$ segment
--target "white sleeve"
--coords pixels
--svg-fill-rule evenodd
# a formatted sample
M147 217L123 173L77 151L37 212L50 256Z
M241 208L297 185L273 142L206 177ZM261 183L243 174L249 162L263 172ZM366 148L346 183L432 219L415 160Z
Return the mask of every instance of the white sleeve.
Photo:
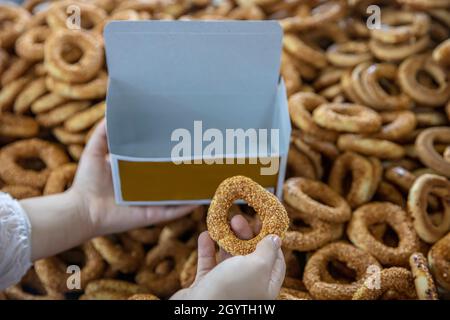
M0 192L0 291L19 282L22 277L31 266L31 226L27 215L19 203L8 194Z

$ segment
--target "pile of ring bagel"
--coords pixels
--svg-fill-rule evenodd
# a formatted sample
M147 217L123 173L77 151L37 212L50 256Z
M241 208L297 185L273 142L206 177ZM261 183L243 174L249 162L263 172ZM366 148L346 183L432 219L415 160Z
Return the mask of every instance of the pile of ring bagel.
M210 0L90 0L64 1L26 0L22 7L0 4L0 189L19 199L62 192L70 186L86 141L104 114L107 77L102 36L102 28L109 20L180 19L278 19L284 30L281 73L286 83L293 130L288 161L288 178L284 186L283 205L291 219L282 243L288 270L279 299L426 299L449 298L450 292L450 2L446 0L401 0L377 1L355 0L224 0L214 6ZM0 299L163 299L192 283L196 268L196 238L206 227L206 207L201 207L185 217L172 222L94 239L77 248L36 262L20 283L0 293ZM81 290L68 290L66 267L73 264L81 265ZM76 4L81 10L81 31L66 28L67 7ZM229 216L241 213L257 230L259 217L251 207L233 205ZM367 7L372 4L380 6L382 28L368 28Z

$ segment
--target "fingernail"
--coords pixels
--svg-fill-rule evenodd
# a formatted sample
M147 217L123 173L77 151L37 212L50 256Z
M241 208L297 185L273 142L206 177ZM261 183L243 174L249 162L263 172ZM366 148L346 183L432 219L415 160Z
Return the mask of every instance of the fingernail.
M270 237L273 242L276 246L277 247L279 248L281 245L281 240L279 236L277 235L270 235Z

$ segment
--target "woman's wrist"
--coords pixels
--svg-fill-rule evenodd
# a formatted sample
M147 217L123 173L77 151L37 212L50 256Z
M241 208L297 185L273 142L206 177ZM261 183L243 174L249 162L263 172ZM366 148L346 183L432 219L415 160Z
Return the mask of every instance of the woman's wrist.
M78 193L70 190L63 193L42 197L25 199L20 201L21 206L25 211L29 219L31 226L31 257L32 261L53 255L76 246L91 238L93 235L92 228L89 224L88 215L84 213L84 206Z

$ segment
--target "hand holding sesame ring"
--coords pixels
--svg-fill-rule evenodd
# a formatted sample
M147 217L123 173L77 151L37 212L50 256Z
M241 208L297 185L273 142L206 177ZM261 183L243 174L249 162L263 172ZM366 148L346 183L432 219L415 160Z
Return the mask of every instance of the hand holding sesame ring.
M100 254L111 266L114 270L118 270L124 273L130 273L136 271L144 258L144 251L142 244L132 239L125 234L121 234L116 237L106 237L106 236L94 238L92 242L95 248Z
M43 259L36 261L34 265L37 274L45 286L57 292L64 293L70 291L67 284L67 279L70 275L67 271L68 264L73 264L73 261L65 262L62 256L71 252L69 251L60 256L56 256ZM81 250L84 257L84 261L83 265L78 265L81 269L80 277L81 283L81 288L83 289L93 280L100 278L103 274L105 268L105 264L101 256L94 247L91 242L87 242L79 248ZM79 264L78 260L75 264Z
M337 145L340 150L345 151L351 151L359 153L368 156L372 156L381 159L399 159L405 157L406 151L404 147L396 143L387 140L372 138L365 137L361 135L353 134L341 134L337 141Z
M371 30L371 37L385 43L390 43L394 44L416 38L422 36L428 32L430 27L430 18L426 13L394 10L388 10L383 12L381 20L382 24L382 28L376 28Z
M52 76L63 81L71 83L81 83L91 80L99 71L103 65L103 53L102 46L97 43L96 38L87 33L71 30L61 29L51 34L45 43L44 51L45 57L45 63L48 73ZM79 61L75 63L69 63L63 59L64 47L71 46L80 48L83 54Z
M450 182L445 178L437 175L429 174L424 174L416 179L409 192L407 205L408 211L414 219L414 228L421 239L429 243L433 243L437 241L447 233L450 229ZM441 222L437 225L432 222L427 212L428 197L432 193L442 199L443 215Z
M276 197L252 180L243 176L234 176L223 181L218 187L210 205L207 216L207 228L212 239L218 242L219 246L232 255L245 255L254 251L259 241L269 234L274 234L282 238L288 228L289 220L285 209ZM254 208L262 221L262 225L260 233L250 240L242 240L235 236L227 220L228 210L236 199L242 199L248 202L248 204Z
M418 103L432 107L439 107L445 104L450 97L450 81L448 78L448 74L435 62L431 58L428 54L411 56L400 64L398 76L400 84L403 90ZM417 80L417 76L420 71L426 71L434 80L437 84L437 87L430 87L423 85Z
M46 195L61 193L65 191L71 185L75 175L77 168L77 163L67 163L53 170L50 174L44 188L43 194Z
M415 146L418 156L423 163L429 167L433 169L438 173L447 177L450 178L450 163L448 162L435 150L434 145L439 142L446 144L450 144L450 128L446 127L435 127L426 129L420 133L415 142Z
M422 253L416 252L411 255L409 259L411 270L414 280L417 296L421 300L438 300L438 296L434 281L429 269L427 260Z
M349 220L351 216L351 211L346 201L337 193L325 184L319 181L310 180L297 177L295 178L291 178L286 181L283 188L284 194L284 200L295 209L323 220L332 223L341 223Z
M37 136L39 132L39 124L32 118L27 116L17 115L9 113L0 113L0 137L13 138L13 139L20 138L29 138Z
M353 244L359 248L368 252L384 265L395 266L407 266L410 255L419 249L419 240L409 219L405 211L400 207L388 202L373 202L362 206L354 211L352 219L348 225L347 234ZM369 229L372 225L387 223L396 233L399 239L398 246L394 248L388 246L374 238Z
M293 123L299 128L306 132L325 140L330 141L335 141L337 138L337 132L319 127L314 121L312 117L311 112L319 106L327 102L323 97L314 93L310 92L299 92L289 97L289 112Z
M370 200L375 190L375 172L371 162L365 158L353 152L345 152L336 159L330 172L328 184L333 190L346 199L350 207L354 208ZM352 179L347 193L345 195L344 187L345 179L350 172Z
M12 46L16 40L19 35L25 30L26 25L30 18L30 14L24 9L19 6L15 6L6 4L4 5L0 5L0 20L2 27L0 30L0 48L8 48Z
M432 273L435 279L437 284L445 290L450 291L450 233L446 233L448 234L433 245L428 253L428 259Z
M369 267L374 266L379 266L378 261L368 253L344 242L335 242L325 246L313 253L311 257L307 261L304 273L304 282L309 292L315 299L330 300L343 300L351 298L361 285ZM356 278L354 282L348 283L341 283L337 281L330 282L323 279L323 275L327 268L328 264L335 260L343 263L348 267L356 272Z
M310 251L315 250L330 242L337 240L343 235L343 224L330 223L322 220L310 213L305 213L295 209L287 205L284 205L292 222L292 226L287 231L283 240L283 247L293 250L300 251ZM309 226L307 227L296 227L296 221L300 220Z
M56 168L70 161L64 151L57 146L49 142L38 139L30 139L15 142L3 147L0 153L0 176L7 184L19 184L39 188L44 187L51 170ZM28 170L20 166L18 162L28 158L40 158L44 163L46 168L38 172L33 170Z
M159 297L168 297L180 288L179 274L191 251L191 249L183 244L175 240L170 240L166 241L162 241L148 252L144 264L136 275L136 282L148 288L148 289ZM161 265L165 266L162 268L157 268Z
M380 286L368 286L364 284L355 292L352 298L354 300L376 300L385 296L391 296L403 299L415 299L416 295L413 276L410 271L404 268L396 267L381 270L379 277Z
M328 103L321 105L313 111L313 118L316 123L322 127L325 128L342 132L369 133L378 131L381 126L381 118L376 112L371 109L361 105L345 103Z

